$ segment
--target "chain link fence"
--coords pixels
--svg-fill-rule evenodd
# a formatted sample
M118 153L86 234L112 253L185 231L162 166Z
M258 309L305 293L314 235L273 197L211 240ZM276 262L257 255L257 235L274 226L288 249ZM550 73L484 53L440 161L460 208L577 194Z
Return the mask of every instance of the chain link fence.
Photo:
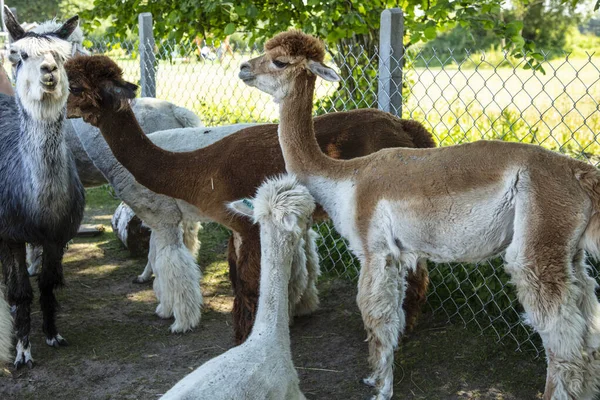
M533 69L527 58L515 58L504 52L474 53L464 49L409 48L391 64L402 71L388 71L392 75L403 76L393 89L401 94L401 116L422 122L434 135L440 147L483 139L494 139L537 144L597 165L600 160L598 100L600 96L600 56L589 54L583 58L572 59L568 54L552 59L535 55L541 69ZM211 45L203 42L179 43L162 41L149 48L156 59L145 67L156 70L156 96L193 110L207 126L246 122L275 122L279 112L270 97L243 84L237 77L240 61L259 55L260 50L236 42ZM449 319L477 325L483 332L493 331L498 340L509 339L516 341L518 349L543 353L539 340L520 318L522 311L499 258L474 265L460 264L430 264L431 285L427 302L434 312L445 314ZM318 81L315 104L316 114L378 105L378 77L381 73L378 49L358 46L352 49L329 48L326 61L338 70L343 79L339 85ZM355 280L360 266L346 248L346 243L328 223L315 226L321 235L319 246L324 272ZM127 80L140 83L140 47L137 41L116 43L87 41L83 43L91 52L109 55L122 66ZM598 279L598 269L594 267L593 272Z

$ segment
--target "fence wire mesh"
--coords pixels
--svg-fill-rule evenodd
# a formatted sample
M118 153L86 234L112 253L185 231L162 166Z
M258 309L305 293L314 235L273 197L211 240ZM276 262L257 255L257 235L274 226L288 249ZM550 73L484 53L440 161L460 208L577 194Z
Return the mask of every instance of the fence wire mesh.
M422 122L432 132L440 146L457 144L482 139L493 139L533 143L597 165L600 160L598 100L600 96L600 57L590 53L585 58L571 59L568 54L558 58L536 57L543 70L532 68L527 58L515 58L504 52L475 53L465 50L410 48L396 58L395 68L401 69L402 81L393 88L402 93L401 116ZM207 126L244 122L276 122L278 111L270 97L243 84L237 77L240 61L259 55L260 50L233 43L231 47L192 42L187 44L164 41L154 45L155 63L143 67L156 70L156 96L193 110ZM519 349L543 353L539 340L520 318L522 311L500 259L474 264L430 264L431 281L428 302L433 312L445 314L449 320L459 320L495 334L498 340L512 339ZM316 93L315 113L321 113L377 106L379 56L377 49L357 46L351 49L329 48L327 61L339 71L343 81L336 85L319 81ZM346 243L327 222L315 227L321 235L319 246L323 271L356 281L359 273L359 264L347 249ZM124 68L126 80L140 82L139 45L135 42L110 43L85 41L85 45L94 53L104 53L116 60ZM598 279L598 268L592 267L592 274Z

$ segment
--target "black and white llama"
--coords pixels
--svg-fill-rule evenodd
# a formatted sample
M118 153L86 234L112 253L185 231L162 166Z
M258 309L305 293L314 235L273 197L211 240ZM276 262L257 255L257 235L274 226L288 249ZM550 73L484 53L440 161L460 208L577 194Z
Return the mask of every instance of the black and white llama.
M12 39L9 58L16 71L16 101L19 116L5 115L6 110L0 110L0 258L8 291L8 300L15 311L15 324L17 340L15 366L33 366L30 341L30 311L33 294L25 263L25 243L41 244L43 248L42 268L38 280L43 321L43 329L48 345L58 347L67 343L57 330L55 319L58 304L53 292L55 288L63 284L62 258L67 243L76 233L82 218L85 203L83 188L77 174L75 165L62 133L68 92L68 83L63 64L71 54L71 44L65 40L78 25L78 16L71 18L56 30L46 34L26 33L5 6L5 22Z

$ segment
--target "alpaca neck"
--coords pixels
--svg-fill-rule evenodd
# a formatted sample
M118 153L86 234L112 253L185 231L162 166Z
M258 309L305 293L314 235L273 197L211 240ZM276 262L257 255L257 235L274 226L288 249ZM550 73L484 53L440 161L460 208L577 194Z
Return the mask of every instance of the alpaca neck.
M182 153L174 153L164 150L153 144L140 127L130 106L128 105L117 111L102 109L98 117L99 123L98 127L117 160L133 175L138 182L155 192L193 202L194 198L190 197L190 188L179 177L174 175L173 171L179 171L189 167L187 158L182 157ZM199 163L203 160L199 157L194 159L194 163Z
M322 153L315 136L312 113L314 89L316 77L312 75L305 78L300 77L295 80L290 94L283 99L280 104L280 121L278 131L280 144L282 149L287 171L296 174L301 181L311 175L325 175L327 170L335 167L338 161L330 158Z
M273 227L261 223L261 264L260 283L258 307L254 326L250 338L259 339L268 338L285 349L290 349L289 326L288 287L290 278L293 255L293 244L289 233L282 234Z
M65 185L56 185L57 181L64 183L68 169L68 151L63 132L65 110L64 106L59 112L55 113L54 118L37 119L24 107L20 99L16 97L17 104L19 112L21 137L20 144L21 157L26 161L27 168L31 175L33 188L42 192L56 190Z

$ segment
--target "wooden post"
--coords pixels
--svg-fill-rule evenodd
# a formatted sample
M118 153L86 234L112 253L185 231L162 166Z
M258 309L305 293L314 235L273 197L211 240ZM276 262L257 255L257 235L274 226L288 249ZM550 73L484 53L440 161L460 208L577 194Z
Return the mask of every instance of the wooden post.
M381 14L380 25L379 66L378 105L379 109L391 113L400 117L402 116L402 77L403 45L403 13L401 9L397 8L383 10Z
M148 12L139 14L138 18L139 26L139 40L140 62L140 75L141 97L156 97L156 58L154 52L155 43L153 33L152 14Z

